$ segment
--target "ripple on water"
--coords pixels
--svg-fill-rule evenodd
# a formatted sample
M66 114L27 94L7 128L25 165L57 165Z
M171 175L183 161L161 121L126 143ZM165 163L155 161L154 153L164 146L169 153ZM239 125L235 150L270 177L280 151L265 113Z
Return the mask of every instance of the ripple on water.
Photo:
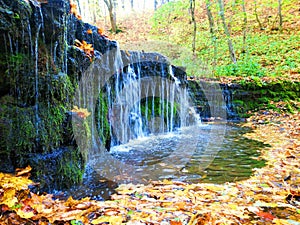
M120 161L133 167L137 174L142 174L143 181L151 179L170 179L191 182L209 182L218 183L231 182L246 179L252 174L252 169L262 167L265 162L252 159L258 156L261 149L267 146L260 142L243 137L243 134L251 130L237 126L225 124L206 124L198 126L196 133L191 126L170 134L154 135L133 140L126 144L113 147L110 153L113 157ZM77 187L76 192L77 195L86 196L85 194L91 185L93 195L102 195L105 199L117 184L110 183L97 175L91 175L92 172L84 177L84 193L81 193L81 187ZM196 146L192 153L187 160L181 159L183 154L190 146ZM223 137L220 138L220 133L215 133L218 135L211 135L215 130L224 130ZM209 163L208 167L202 168L205 159L214 159ZM96 168L94 163L90 171L101 171L101 164L97 164L100 168ZM178 158L174 164L168 162L164 159L171 159ZM220 139L222 138L222 142L218 144L216 138ZM102 180L102 185L94 185ZM213 158L209 158L211 154L215 154Z

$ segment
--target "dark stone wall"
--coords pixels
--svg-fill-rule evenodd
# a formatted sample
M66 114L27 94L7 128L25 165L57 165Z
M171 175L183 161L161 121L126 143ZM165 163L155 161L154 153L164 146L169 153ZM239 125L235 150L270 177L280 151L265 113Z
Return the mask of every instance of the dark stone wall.
M70 13L69 0L48 0L48 4L41 4L35 0L26 1L22 0L0 0L0 117L0 158L1 172L13 172L16 168L25 166L29 164L33 167L32 178L41 183L40 190L68 187L80 181L84 172L85 158L79 150L72 134L71 115L72 103L75 89L84 71L92 62L81 49L74 47L75 40L84 41L93 45L95 58L99 57L111 48L116 47L116 43L99 34L98 28L85 23Z
M242 121L256 111L266 109L272 109L280 112L280 110L292 113L297 109L297 105L293 104L293 101L299 102L300 96L300 82L297 82L290 80L279 79L271 82L260 82L249 81L225 84L214 81L203 81L192 79L194 80L188 80L188 88L196 109L199 114L200 114L202 121L208 121L217 120L211 112L211 106L208 99L213 99L213 96L222 94L223 105L226 111L226 114L222 114L227 118L218 118L221 119L225 119L231 121ZM285 102L285 108L278 109L275 103L280 101ZM215 83L212 88L207 88L211 84Z

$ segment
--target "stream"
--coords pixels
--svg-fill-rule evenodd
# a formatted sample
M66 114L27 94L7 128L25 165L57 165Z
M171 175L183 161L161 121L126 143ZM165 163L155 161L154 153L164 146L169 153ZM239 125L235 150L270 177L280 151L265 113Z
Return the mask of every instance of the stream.
M108 169L101 162L100 156L94 156L94 160L90 161L87 171L84 177L83 184L72 189L66 192L65 195L71 195L76 198L80 198L88 196L96 200L107 199L112 194L119 183L146 183L152 180L160 180L167 179L194 183L198 182L221 183L237 181L249 178L252 173L252 169L264 166L264 162L253 159L260 155L260 150L268 145L243 137L243 134L251 131L235 124L225 123L203 123L196 126L185 127L174 132L165 134L153 135L132 140L128 143L123 145L114 146L108 154L121 163L128 166L131 171L129 175L128 172L121 173L122 179L118 182L109 180L102 176L103 172ZM115 170L112 166L110 169ZM131 179L126 180L129 176Z

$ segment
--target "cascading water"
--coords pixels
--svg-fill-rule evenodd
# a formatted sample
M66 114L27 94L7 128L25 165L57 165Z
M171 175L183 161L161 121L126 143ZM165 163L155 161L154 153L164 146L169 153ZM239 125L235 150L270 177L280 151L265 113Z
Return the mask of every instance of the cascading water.
M89 164L93 166L96 171L101 171L102 175L106 177L110 176L117 177L110 172L117 171L123 174L134 174L138 177L136 168L128 167L108 153L107 148L113 148L111 152L114 152L119 146L143 137L168 133L176 131L180 128L196 124L201 121L191 106L187 90L185 85L176 78L173 73L173 68L164 57L156 53L121 52L118 46L102 57L100 61L95 61L85 73L82 80L77 94L78 104L79 108L87 108L91 113L91 119L89 127L91 128L91 140L84 143L91 143ZM185 143L180 143L179 148L175 150L182 153ZM83 140L89 136L76 136L76 140ZM180 156L174 158L180 161L189 159L189 154L183 160ZM171 160L165 159L172 164ZM77 125L76 117L74 121ZM77 135L82 135L79 131ZM183 161L179 165L184 165ZM84 125L78 127L84 128Z
M128 65L124 69L120 50L116 49L117 53L114 63L114 70L119 72L115 75L115 81L113 86L107 88L115 93L113 97L108 93L109 111L110 111L109 120L111 126L113 139L111 143L126 143L130 140L148 135L152 133L156 133L172 132L177 128L190 125L195 124L198 119L196 114L192 114L190 103L188 97L188 93L184 85L180 85L180 81L174 76L171 66L161 63L161 69L156 76L148 76L148 74L141 74L142 66L147 66L151 67L151 62L143 60L140 52L130 57L130 62L135 62Z

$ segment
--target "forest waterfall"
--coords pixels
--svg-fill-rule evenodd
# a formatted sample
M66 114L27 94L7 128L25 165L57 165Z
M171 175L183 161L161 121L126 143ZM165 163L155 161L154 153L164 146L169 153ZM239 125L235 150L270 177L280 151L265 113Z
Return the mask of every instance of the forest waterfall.
M191 105L186 85L182 83L179 79L175 77L172 66L168 63L165 57L155 53L129 52L122 52L118 46L101 57L100 61L95 61L84 74L81 81L77 98L79 107L88 109L92 113L90 122L91 132L91 143L94 147L100 143L110 146L128 143L130 140L153 134L172 132L178 128L196 124L200 119ZM109 138L103 135L109 132ZM102 143L106 141L111 143Z

